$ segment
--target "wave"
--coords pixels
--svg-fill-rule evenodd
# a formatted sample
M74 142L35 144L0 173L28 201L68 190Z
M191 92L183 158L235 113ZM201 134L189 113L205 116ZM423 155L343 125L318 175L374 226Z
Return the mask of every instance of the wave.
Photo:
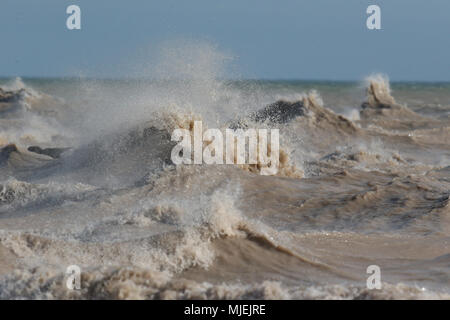
M404 105L397 103L391 93L389 82L386 76L379 75L375 75L366 79L367 84L366 91L366 100L361 106L360 117L363 123L375 125L384 129L409 131L424 128L431 128L439 125L439 121L435 119L421 115L413 111Z
M54 97L34 89L23 82L21 78L17 78L11 83L3 86L0 90L0 113L3 117L7 115L11 117L11 112L15 117L20 116L20 112L34 112L37 114L48 115L46 116L54 115L57 111L57 107L64 103L62 99Z
M0 298L146 299L225 298L337 299L448 298L448 293L441 292L442 273L447 271L444 241L448 232L449 194L447 124L440 119L427 117L396 101L386 78L374 77L368 80L365 100L357 112L353 104L338 114L334 101L321 98L336 95L335 87L325 92L260 94L232 88L207 76L196 83L161 83L135 88L135 97L121 90L109 97L98 86L88 85L91 95L101 97L88 103L101 105L90 113L88 107L72 112L92 97L82 91L69 108L55 96L44 102L46 94L17 81L16 87L5 87L1 92L4 104L19 104L0 120ZM196 120L203 121L203 131L209 127L243 129L249 128L280 129L280 171L274 176L260 176L261 167L253 165L174 165L170 158L172 149L171 132L181 128L192 132ZM365 289L365 267L373 263L387 266L382 290L376 292ZM82 268L82 291L65 290L62 266L77 264ZM65 127L79 112L87 113L76 121L92 117L92 121ZM423 291L411 285L411 278L431 288Z
M250 123L268 123L273 125L280 124L285 124L292 121L302 119L307 119L310 124L322 129L331 129L340 132L344 132L350 134L354 134L358 129L353 122L325 107L321 98L316 91L311 91L310 93L303 95L302 99L297 101L291 102L283 100L277 101L257 111L250 114L246 117L230 125L231 128L243 128L248 127Z
M422 288L401 283L395 285L383 282L381 290L370 290L364 287L352 285L307 285L287 286L277 281L268 280L254 284L245 284L240 282L212 283L206 281L202 282L183 279L168 279L163 273L153 270L129 267L120 269L112 268L95 269L83 272L81 280L84 286L81 290L67 290L63 285L66 279L63 274L36 269L27 271L18 271L13 275L8 276L0 281L0 299L18 298L25 299L110 299L141 300L146 299L171 300L180 299L209 300L228 299L300 300L322 299L329 300L412 300L432 300L439 299L446 300L450 299L450 295L446 293L427 290Z
M92 186L81 184L60 184L56 183L42 184L34 184L28 183L14 179L11 179L0 185L0 212L6 212L12 208L17 209L29 205L37 206L41 203L57 205L62 203L65 201L80 201L85 198L87 193L98 189Z

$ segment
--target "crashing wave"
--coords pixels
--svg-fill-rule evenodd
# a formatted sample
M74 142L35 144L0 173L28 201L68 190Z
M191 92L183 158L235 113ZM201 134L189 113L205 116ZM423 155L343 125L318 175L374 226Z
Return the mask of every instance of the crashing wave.
M361 123L366 127L370 125L374 125L386 130L413 130L419 128L426 128L436 126L438 122L436 120L422 116L411 110L407 106L397 103L391 93L389 82L386 76L376 75L366 79L367 84L366 91L366 100L361 106L362 110L360 112Z
M366 81L367 85L366 90L367 101L362 104L362 109L369 108L393 108L400 107L392 96L390 87L389 80L384 76L379 74L367 78Z
M20 271L8 276L0 281L0 299L18 298L27 299L122 299L129 300L158 299L169 300L184 299L205 300L253 299L276 300L300 299L337 300L396 300L411 299L428 300L441 299L446 300L450 299L450 294L404 284L393 284L382 282L382 290L371 290L361 286L351 285L307 285L287 286L277 281L267 280L257 284L248 284L236 281L213 283L205 281L201 282L182 278L172 279L162 272L141 268L100 268L88 270L82 273L81 278L82 286L81 290L67 290L64 286L66 279L64 274L56 272L45 272L38 268Z
M38 91L28 86L18 77L12 84L3 86L3 88L0 87L0 115L17 118L21 118L28 112L38 115L57 117L58 113L62 111L60 107L66 103L60 98L54 97L43 92Z
M247 127L252 123L266 123L274 125L281 124L285 124L300 119L308 119L308 121L320 127L328 127L332 126L341 131L349 133L353 133L357 131L357 127L353 123L353 122L325 107L321 98L317 92L313 90L307 94L303 95L302 99L297 101L291 102L283 100L277 101L231 124L230 127L235 128L243 128Z
M96 188L88 185L80 184L60 184L56 183L42 184L33 184L13 179L7 180L7 182L0 184L0 206L8 205L17 208L32 203L36 204L51 201L56 201L57 203L61 203L66 200L70 200L81 199L85 193L95 190Z

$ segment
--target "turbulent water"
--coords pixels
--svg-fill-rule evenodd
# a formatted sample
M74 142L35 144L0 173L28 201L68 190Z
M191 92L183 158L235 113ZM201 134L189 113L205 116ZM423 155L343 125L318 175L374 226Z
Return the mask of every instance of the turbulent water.
M450 299L450 84L389 83L383 76L373 76L360 83L273 81L220 81L212 74L207 73L197 78L154 80L6 79L0 81L0 271L0 298L5 299L198 299L406 299ZM255 168L233 165L175 165L170 162L171 132L177 128L190 128L193 120L202 120L205 127L223 129L241 119L254 128L278 128L280 133L280 169L275 176L262 176ZM287 102L289 114L280 121L270 117L256 120L250 116L280 100ZM66 267L77 264L82 270L80 291L66 288ZM382 289L372 291L366 287L369 265L380 266Z

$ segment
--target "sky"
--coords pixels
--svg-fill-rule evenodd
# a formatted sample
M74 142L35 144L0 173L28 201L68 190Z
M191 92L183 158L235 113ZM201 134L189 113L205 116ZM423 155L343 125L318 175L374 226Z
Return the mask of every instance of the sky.
M373 73L385 73L393 81L450 81L450 1L444 0L183 0L0 0L0 77L65 77L85 75L91 77L129 77L142 64L152 64L152 53L158 51L167 41L176 42L208 43L232 58L229 77L267 79L342 80L360 80ZM73 3L81 8L81 30L68 30L66 26L66 8ZM367 7L374 4L381 7L381 30L368 30L366 26Z

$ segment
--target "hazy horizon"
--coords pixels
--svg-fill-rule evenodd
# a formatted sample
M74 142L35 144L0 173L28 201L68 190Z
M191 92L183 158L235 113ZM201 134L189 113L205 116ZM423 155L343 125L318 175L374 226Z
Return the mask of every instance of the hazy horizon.
M72 76L0 76L0 81L10 81L19 78L25 81L37 81L41 80L50 81L54 80L73 81L146 81L150 82L155 81L164 81L164 79L145 78L135 77L129 77L125 76L121 77L88 77L80 76L82 77ZM326 79L303 79L297 78L287 79L278 78L280 79L272 78L222 78L217 80L223 81L236 82L272 82L313 83L339 83L352 85L360 83L370 76L369 75L360 79L350 80L332 79L334 80ZM420 84L429 85L437 84L450 85L450 81L419 80L389 80L391 85L402 84Z

